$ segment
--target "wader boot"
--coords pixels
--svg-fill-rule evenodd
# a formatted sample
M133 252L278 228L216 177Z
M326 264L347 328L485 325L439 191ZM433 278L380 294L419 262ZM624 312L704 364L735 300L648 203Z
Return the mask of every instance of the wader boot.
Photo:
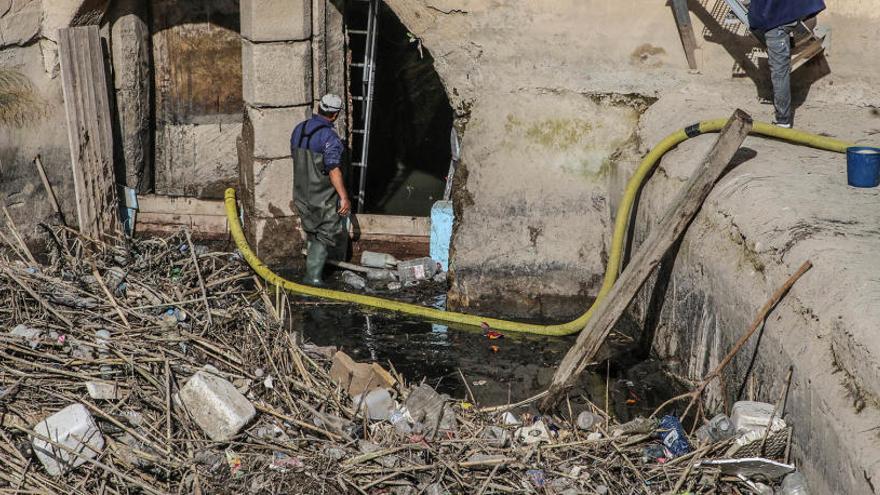
M309 141L314 133L325 127L331 127L329 122L324 126L319 126L308 133L303 132L297 145L293 150L294 172L294 204L309 242L306 264L306 283L313 284L316 279L320 283L323 266L330 253L335 258L340 252L344 256L347 246L347 238L342 217L337 213L339 197L324 169L323 155L308 150Z
M327 247L321 242L315 240L308 243L305 275L304 279L304 283L315 286L319 286L323 285L322 275L324 267L328 254Z

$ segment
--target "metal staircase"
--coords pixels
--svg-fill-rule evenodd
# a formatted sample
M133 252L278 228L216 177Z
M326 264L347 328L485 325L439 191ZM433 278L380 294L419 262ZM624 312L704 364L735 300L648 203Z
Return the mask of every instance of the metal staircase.
M354 121L352 131L353 135L352 158L351 164L353 168L352 185L356 184L358 192L356 196L356 212L361 213L364 209L370 137L370 130L372 117L376 66L376 42L378 34L379 8L381 0L348 0L346 7L346 22L349 45L362 47L363 58L358 61L349 60L349 72L351 80L351 98L355 109L352 113ZM360 86L360 94L354 94L354 88ZM363 40L362 44L354 42L359 39ZM362 28L351 28L356 25Z

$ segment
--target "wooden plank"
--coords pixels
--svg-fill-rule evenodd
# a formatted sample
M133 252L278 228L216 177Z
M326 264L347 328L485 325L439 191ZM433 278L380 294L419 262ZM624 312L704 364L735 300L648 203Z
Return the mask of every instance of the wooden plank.
M223 200L207 200L188 197L181 197L157 195L138 195L138 207L139 213L155 213L199 215L208 215L221 216L226 217L225 204Z
M119 227L113 157L113 148L108 91L108 84L99 30L95 25L59 29L59 53L62 87L64 98L79 229L88 236L99 238L105 233L117 231Z
M552 409L558 402L562 394L592 359L619 318L666 253L682 236L751 129L752 118L741 110L736 110L724 128L701 166L692 175L689 181L666 212L658 225L654 227L609 293L602 301L573 346L563 359L554 375L547 394L540 404L540 408L545 411Z
M353 221L351 222L350 233L355 237L367 235L391 235L414 236L430 236L430 217L422 217L387 215L361 214L356 214Z
M690 17L687 5L687 0L672 0L672 4L673 12L676 22L689 67L693 72L698 69L695 56L695 51L697 46L692 23Z

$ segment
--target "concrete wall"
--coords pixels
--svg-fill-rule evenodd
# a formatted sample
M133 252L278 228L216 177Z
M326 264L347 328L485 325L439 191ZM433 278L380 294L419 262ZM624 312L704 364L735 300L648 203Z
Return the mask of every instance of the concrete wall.
M714 368L748 327L770 294L807 259L814 265L769 317L762 332L748 343L709 391L708 413L724 409L724 403L747 397L752 383L758 400L774 403L783 391L788 370L792 366L792 384L784 414L794 429L793 457L811 481L811 493L874 493L880 471L880 450L873 430L880 419L880 339L877 335L880 315L876 302L880 297L880 265L876 254L880 248L880 189L853 189L846 185L845 156L750 136L746 141L735 167L719 182L686 234L673 261L660 268L660 282L650 284L639 297L639 309L647 315L647 330L654 338L654 349L674 374L694 383ZM691 85L663 97L643 117L640 128L646 147L666 135L669 127L720 114L722 109L740 107L756 115L764 110L745 91L729 83L710 88ZM876 109L880 101L876 94L857 105L841 102L837 93L828 88L814 92L798 114L801 128L861 143L878 143L874 130L880 122ZM635 231L636 245L644 239L713 143L715 136L703 136L687 142L667 154L642 193Z
M671 10L665 3L646 0L614 2L595 0L559 0L550 2L418 0L388 0L389 5L431 54L465 131L461 180L456 205L460 220L453 239L452 284L450 300L454 308L563 319L582 310L584 299L596 294L604 264L604 250L593 248L609 244L608 214L614 212L620 191L639 157L629 153L628 139L620 149L611 137L593 152L592 160L610 164L590 180L572 177L551 166L542 174L527 166L536 159L533 154L507 151L528 146L500 124L519 107L529 108L530 122L553 120L561 107L594 126L608 117L571 104L571 95L637 95L653 99L695 81L708 86L727 80L743 87L755 99L769 94L766 63L754 39L740 26L720 23L728 11L721 0L693 1L689 4L699 47L696 53L700 73L689 73ZM833 1L819 22L833 27L832 56L800 68L794 79L800 101L820 87L847 87L839 94L859 100L880 77L878 64L864 65L862 54L878 48L879 23L871 2ZM523 207L523 197L517 194L517 183L562 203L578 203L561 216L558 208L528 206L522 222L514 223L515 209ZM570 149L552 146L542 151L541 164L559 164L579 160ZM568 233L530 246L527 223L538 223L542 231ZM763 106L756 117L770 120L772 109ZM492 258L487 271L477 269L487 261L488 253L503 253ZM586 141L608 138L601 132L586 137ZM634 120L629 116L630 128L623 135L635 134ZM607 203L606 208L593 208L596 203ZM481 182L471 186L470 176ZM468 213L473 199L475 211Z

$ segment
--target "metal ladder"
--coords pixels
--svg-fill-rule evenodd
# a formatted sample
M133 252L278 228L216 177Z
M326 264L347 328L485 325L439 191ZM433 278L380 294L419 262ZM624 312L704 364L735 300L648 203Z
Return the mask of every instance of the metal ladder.
M354 124L351 133L361 135L361 146L353 148L352 166L358 170L357 183L358 189L356 210L359 214L363 211L365 202L365 190L368 167L368 160L375 82L376 55L375 55L378 32L379 9L381 0L355 0L349 3L367 3L366 24L366 29L347 29L350 41L352 36L364 37L364 58L362 62L352 62L349 69L352 79L355 80L355 75L359 70L361 82L361 94L351 96L353 102L360 102L360 125ZM349 11L347 15L353 14Z

